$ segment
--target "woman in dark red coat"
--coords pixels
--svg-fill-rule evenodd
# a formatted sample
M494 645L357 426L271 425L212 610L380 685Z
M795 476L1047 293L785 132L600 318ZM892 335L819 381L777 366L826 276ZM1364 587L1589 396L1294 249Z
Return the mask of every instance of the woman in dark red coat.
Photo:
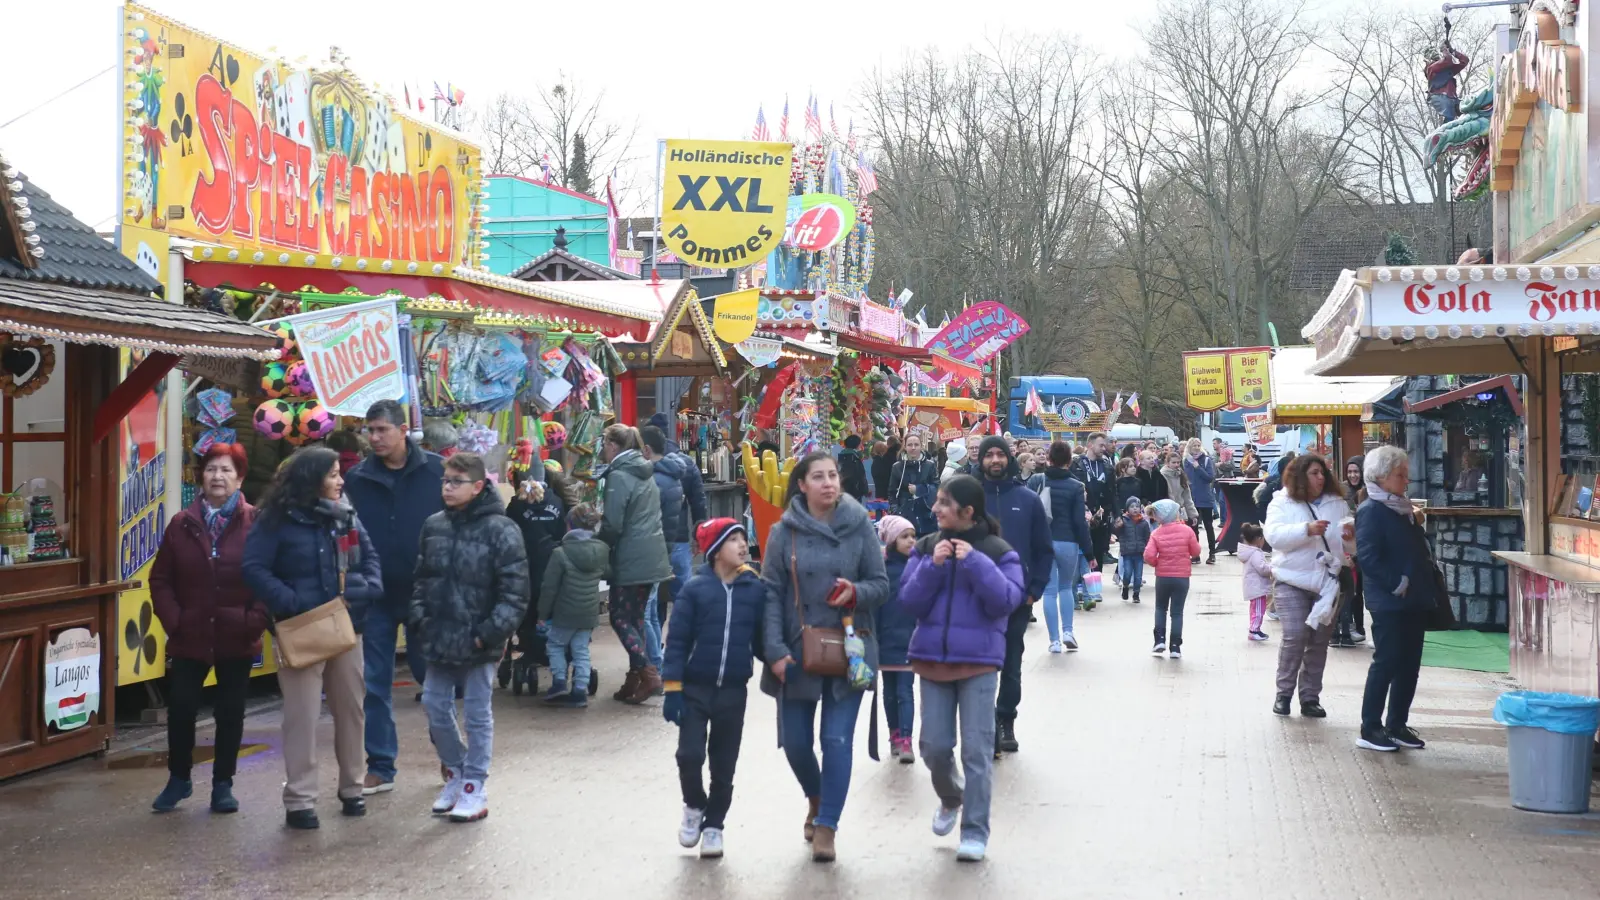
M253 660L261 652L261 637L268 623L267 609L245 585L241 567L245 544L257 510L245 501L240 488L248 467L246 454L240 445L213 444L204 455L200 498L170 520L151 569L150 588L156 613L168 637L168 683L169 781L152 806L158 812L169 811L192 793L191 766L202 687L208 673L215 669L217 685L214 707L216 726L211 811L230 814L239 808L231 789L242 736L245 703Z

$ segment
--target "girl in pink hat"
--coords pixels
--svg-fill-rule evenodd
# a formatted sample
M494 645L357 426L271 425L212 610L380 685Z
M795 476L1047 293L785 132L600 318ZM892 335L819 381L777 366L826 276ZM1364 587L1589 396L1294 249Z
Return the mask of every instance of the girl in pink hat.
M913 522L900 516L888 515L876 526L885 551L885 567L890 586L889 600L878 612L878 629L880 664L884 685L883 695L892 754L904 764L915 763L911 731L915 720L914 678L907 654L909 642L916 623L915 617L899 606L899 583L916 538Z

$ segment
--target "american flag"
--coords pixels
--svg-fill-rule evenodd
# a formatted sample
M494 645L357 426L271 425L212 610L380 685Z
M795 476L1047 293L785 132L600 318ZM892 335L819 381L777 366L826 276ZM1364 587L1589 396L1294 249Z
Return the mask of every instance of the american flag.
M789 134L788 130L789 124L789 104L787 96L786 96L782 114L779 125L779 132L780 140L789 141Z
M553 171L550 162L548 152L542 155L541 167L544 177L546 183L552 183L554 179Z
M823 132L818 102L813 94L808 102L805 114L805 128L808 138L820 142Z
M853 117L849 123L847 128L846 147L847 154L855 152L857 148L857 144L853 129Z
M434 93L433 100L448 100L449 98L437 82L434 82Z
M838 132L835 115L834 114L834 107L832 102L830 102L830 106L829 129L833 135L837 136Z
M758 108L758 113L752 136L752 140L759 141L770 141L771 135L767 123L764 116L764 108Z
M857 154L856 167L858 190L858 195L864 198L878 188L878 183L872 165L863 152Z

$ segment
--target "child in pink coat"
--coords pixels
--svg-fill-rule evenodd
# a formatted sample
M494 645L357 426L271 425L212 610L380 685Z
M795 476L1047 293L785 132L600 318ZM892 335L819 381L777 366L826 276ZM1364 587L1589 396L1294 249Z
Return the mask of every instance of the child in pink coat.
M1256 523L1246 523L1240 526L1240 543L1238 547L1238 557L1244 566L1243 589L1250 608L1249 641L1267 641L1270 637L1262 630L1263 620L1272 591L1272 578L1270 564L1266 551L1263 529Z
M1195 531L1186 524L1178 521L1180 509L1177 503L1169 499L1157 500L1153 507L1159 525L1151 535L1144 552L1144 560L1155 569L1155 622L1153 655L1181 659L1183 611L1189 590L1193 559L1198 559L1200 548ZM1171 616L1171 634L1168 642L1168 618L1169 608Z

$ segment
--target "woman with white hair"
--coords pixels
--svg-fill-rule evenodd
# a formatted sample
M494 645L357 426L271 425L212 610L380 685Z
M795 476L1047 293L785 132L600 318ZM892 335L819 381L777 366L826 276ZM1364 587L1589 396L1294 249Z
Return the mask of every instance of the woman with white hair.
M1404 449L1384 445L1365 456L1363 470L1368 499L1358 508L1356 519L1356 551L1365 584L1365 602L1372 619L1374 654L1365 684L1359 748L1391 753L1400 747L1422 749L1425 743L1407 723L1418 680L1428 615L1437 603L1449 600L1439 594L1420 510L1415 509L1405 495L1409 482L1409 459ZM1387 700L1387 721L1383 718Z
M1274 599L1282 626L1274 714L1289 716L1291 700L1298 687L1302 717L1323 718L1327 715L1319 700L1329 643L1333 630L1332 619L1313 626L1307 622L1314 606L1331 585L1335 592L1344 557L1340 534L1345 542L1353 538L1350 524L1330 534L1330 527L1349 516L1340 480L1333 476L1325 460L1313 453L1296 456L1283 474L1283 488L1276 492L1268 508L1264 527L1265 535L1273 550Z

